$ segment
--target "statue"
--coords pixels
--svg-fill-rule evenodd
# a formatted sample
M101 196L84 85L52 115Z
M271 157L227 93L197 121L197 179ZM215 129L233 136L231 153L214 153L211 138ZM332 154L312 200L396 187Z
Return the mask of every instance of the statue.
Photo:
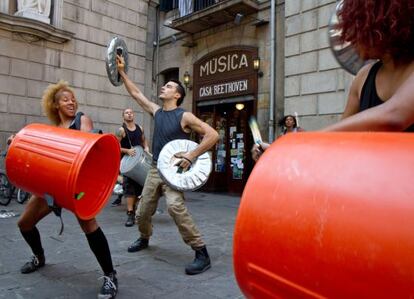
M17 0L18 10L14 15L33 19L44 22L50 24L50 20L51 0Z

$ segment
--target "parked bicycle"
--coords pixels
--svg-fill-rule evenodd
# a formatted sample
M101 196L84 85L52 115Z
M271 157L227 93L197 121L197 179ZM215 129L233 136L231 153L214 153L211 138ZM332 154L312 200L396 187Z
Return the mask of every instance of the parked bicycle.
M18 203L22 204L29 198L30 194L22 189L18 188L17 188L9 181L5 171L2 169L0 169L0 205L4 205L4 206L8 205L13 197L15 196ZM6 156L7 151L2 151L0 156L4 159Z

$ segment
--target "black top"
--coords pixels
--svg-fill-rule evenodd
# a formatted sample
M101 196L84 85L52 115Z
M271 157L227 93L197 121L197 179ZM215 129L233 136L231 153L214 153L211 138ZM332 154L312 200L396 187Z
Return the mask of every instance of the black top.
M77 112L74 119L71 123L69 127L69 129L80 130L81 128L81 116L85 114L81 112Z
M154 132L152 149L153 155L153 160L156 162L158 159L159 154L164 146L164 145L173 140L180 139L190 139L190 134L183 131L181 127L181 121L183 114L185 110L181 108L177 108L173 110L169 111L165 111L161 108L156 111L154 118Z
M373 107L380 105L385 102L378 96L375 82L376 76L378 71L382 65L382 61L377 61L371 68L362 88L360 99L360 112ZM405 132L414 132L414 124L405 130Z
M136 128L134 131L129 130L125 124L124 123L122 127L123 127L125 131L125 136L122 138L120 143L122 148L130 149L131 147L138 146L142 146L142 131L139 125L135 124Z

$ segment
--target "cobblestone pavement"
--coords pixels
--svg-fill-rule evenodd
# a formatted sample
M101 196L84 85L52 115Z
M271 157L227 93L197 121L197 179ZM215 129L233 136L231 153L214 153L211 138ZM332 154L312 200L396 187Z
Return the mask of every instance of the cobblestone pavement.
M119 292L117 298L214 298L243 298L234 277L232 261L232 245L234 224L240 198L231 196L197 192L187 193L187 205L205 239L212 261L212 268L203 274L192 276L185 275L184 270L185 265L193 260L195 254L182 240L174 223L166 210L163 198L161 198L159 207L163 212L153 216L154 233L148 249L137 253L128 253L127 248L138 236L137 227L125 227L126 213L126 202L117 207L110 207L111 199L97 218L108 239L119 282ZM31 252L21 236L16 225L18 217L0 218L0 298L96 298L102 282L99 278L102 274L98 264L89 248L87 241L74 216L69 211L64 211L63 216L65 227L63 235L59 236L60 223L57 217L49 215L38 225L46 255L46 266L34 273L24 275L18 270L29 259ZM20 213L24 207L13 200L7 208L0 205L0 209Z

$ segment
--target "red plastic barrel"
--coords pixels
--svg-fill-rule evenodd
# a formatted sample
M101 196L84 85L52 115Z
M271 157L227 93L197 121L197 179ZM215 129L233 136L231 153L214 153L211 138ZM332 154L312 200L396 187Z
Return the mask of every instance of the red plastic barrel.
M250 298L414 298L414 135L401 133L309 133L287 134L275 142L262 156L253 170L244 190L236 222L234 240L234 263L236 278L243 293Z
M9 149L5 162L7 174L11 182L18 187L43 198L47 194L51 195L58 205L71 211L82 219L92 219L101 210L112 193L113 187L116 181L119 169L120 147L116 137L110 134L94 134L75 130L71 130L40 124L31 124L22 129L15 137Z

